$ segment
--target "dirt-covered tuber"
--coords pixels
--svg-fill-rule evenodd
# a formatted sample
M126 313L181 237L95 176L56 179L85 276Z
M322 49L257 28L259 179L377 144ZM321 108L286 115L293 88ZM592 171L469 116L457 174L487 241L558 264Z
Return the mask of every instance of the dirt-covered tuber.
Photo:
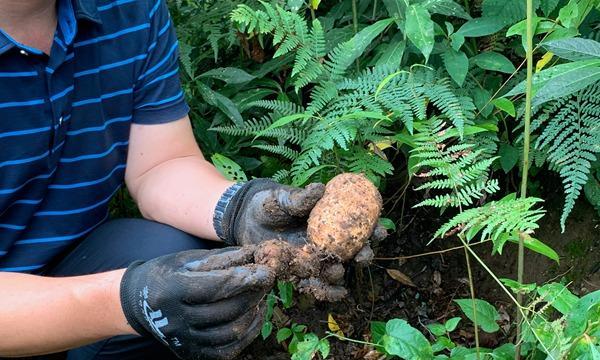
M321 249L331 254L339 256L342 261L347 261L353 258L366 244L377 224L382 208L382 198L378 190L365 176L358 174L345 173L335 177L327 184L324 195L311 212L308 221L308 240Z

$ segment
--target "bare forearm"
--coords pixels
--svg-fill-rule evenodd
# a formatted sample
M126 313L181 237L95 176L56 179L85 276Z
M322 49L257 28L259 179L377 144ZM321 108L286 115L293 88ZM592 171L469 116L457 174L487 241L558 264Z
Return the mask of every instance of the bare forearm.
M224 178L215 168L200 155L193 155L167 161L153 168L137 180L136 189L134 196L142 213L146 218L170 225L187 232L205 239L217 240L212 221L215 207L221 195L232 183Z
M136 333L127 324L119 301L119 286L124 270L86 276L62 278L52 278L20 274L0 273L0 357L11 357L37 355L56 352L91 343L112 336Z

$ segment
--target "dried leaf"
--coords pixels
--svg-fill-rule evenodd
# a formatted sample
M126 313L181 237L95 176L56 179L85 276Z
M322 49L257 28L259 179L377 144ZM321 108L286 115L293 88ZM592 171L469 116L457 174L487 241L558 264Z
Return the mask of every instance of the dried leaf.
M344 337L345 337L344 333L341 331L340 327L336 321L333 317L329 312L328 317L328 326L329 330L337 335Z
M408 276L401 272L395 269L386 269L386 271L390 277L404 285L412 287L417 287Z

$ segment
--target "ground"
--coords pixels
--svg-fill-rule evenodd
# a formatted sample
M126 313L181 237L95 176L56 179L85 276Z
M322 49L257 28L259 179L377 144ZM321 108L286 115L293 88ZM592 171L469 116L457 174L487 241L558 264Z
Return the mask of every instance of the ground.
M344 301L333 304L316 302L308 297L296 295L294 308L285 312L281 322L291 321L308 325L309 330L323 336L327 330L327 315L332 313L347 337L364 341L369 335L369 321L374 320L385 321L395 317L406 319L415 327L426 333L425 325L434 321L441 322L454 316L460 316L460 310L452 304L452 299L470 297L463 249L445 253L400 260L377 260L367 268L350 267L346 277L351 293ZM552 185L547 185L539 190L543 198L548 199L544 206L548 211L536 236L556 250L561 256L560 264L531 252L527 251L525 281L541 284L550 280L572 282L570 289L576 294L580 295L600 289L600 219L592 207L582 199L569 219L566 233L561 233L559 222L563 199L559 181L549 181ZM435 210L410 208L411 203L415 203L419 195L408 190L402 226L374 249L378 257L408 256L455 247L459 245L457 240L438 240L428 246L431 236L444 217ZM477 295L495 305L501 313L501 336L481 334L481 346L490 347L504 343L515 334L509 325L513 317L512 308L507 297L480 265L472 261ZM496 273L500 277L516 278L516 246L508 243L502 255L491 256L491 248L487 245L478 245L474 249ZM241 358L245 360L289 359L289 355L271 336L267 341L257 340ZM331 359L374 359L362 345L357 345L332 339ZM463 321L455 341L464 345L473 345L473 330L468 321ZM396 269L408 276L416 286L411 287L393 279L387 274L386 269ZM397 191L386 191L383 199L389 199L386 209L394 208L394 215L399 215L401 204L393 208L393 194Z

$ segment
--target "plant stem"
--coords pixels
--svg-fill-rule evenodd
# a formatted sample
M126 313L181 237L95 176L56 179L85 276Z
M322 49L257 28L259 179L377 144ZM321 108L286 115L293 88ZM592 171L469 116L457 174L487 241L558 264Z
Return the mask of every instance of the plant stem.
M372 21L375 21L375 19L377 11L378 4L378 0L374 0L373 2L373 6Z
M524 129L523 168L522 173L521 192L520 196L524 199L527 195L527 188L529 164L530 136L531 111L532 103L533 53L533 0L527 0L527 22L526 20L527 29L526 33L527 39L527 47L526 51L527 65L526 94ZM524 266L524 238L521 234L519 237L518 258L517 279L519 283L523 284ZM520 359L521 329L522 316L521 312L517 312L517 334L515 356L516 360ZM518 306L522 306L523 296L520 291L517 295Z
M476 307L475 294L474 285L470 260L470 256L468 250L469 245L461 238L462 243L463 241L466 262L468 273L470 291L473 311L473 318L474 328L475 342L477 355L477 359L480 360L480 352L479 333L477 316Z
M312 22L313 21L316 19L316 15L315 10L312 6L309 6L311 15Z
M352 0L353 23L353 26L354 34L358 34L358 17L357 0ZM357 58L356 63L357 69L357 73L360 69L360 63L358 58Z

